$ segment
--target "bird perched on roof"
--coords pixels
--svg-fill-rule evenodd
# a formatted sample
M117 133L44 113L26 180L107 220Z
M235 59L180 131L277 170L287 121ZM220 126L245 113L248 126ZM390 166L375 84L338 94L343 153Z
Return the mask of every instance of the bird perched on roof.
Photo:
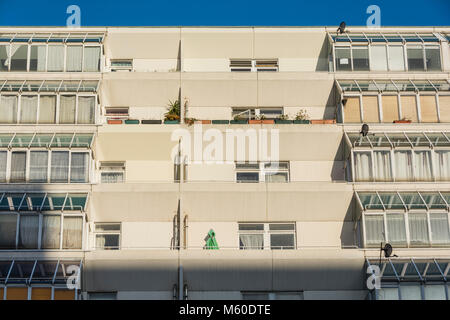
M360 133L363 137L367 136L367 135L369 131L369 126L367 124L363 124L361 129Z
M346 24L344 21L342 22L341 22L337 30L337 32L341 34L345 32Z

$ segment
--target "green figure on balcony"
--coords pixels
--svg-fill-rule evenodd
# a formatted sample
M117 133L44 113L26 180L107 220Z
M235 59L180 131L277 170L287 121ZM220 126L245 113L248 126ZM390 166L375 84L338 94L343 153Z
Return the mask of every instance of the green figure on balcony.
M219 249L218 244L215 238L215 232L211 229L208 233L208 234L205 238L206 243L204 247L204 249L210 249L217 250Z

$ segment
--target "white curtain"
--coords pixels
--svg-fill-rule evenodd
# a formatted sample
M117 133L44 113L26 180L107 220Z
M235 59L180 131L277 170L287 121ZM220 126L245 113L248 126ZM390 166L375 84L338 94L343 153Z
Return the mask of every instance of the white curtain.
M100 47L88 47L90 46L84 48L84 70L82 71L88 72L92 72L99 71L100 51Z
M55 123L56 103L56 96L42 96L41 94L40 98L39 113L39 123Z
M26 152L12 152L11 157L11 173L10 180L13 182L24 182L26 177Z
M102 172L101 175L101 183L122 183L123 181L123 172Z
M51 161L51 182L68 182L69 157L69 152L63 151L54 151L52 152Z
M408 219L409 223L410 243L413 244L420 245L429 244L427 217L425 213L409 213Z
M96 97L90 96L92 97L78 97L78 106L77 123L82 124L90 124L94 123L95 98Z
M82 57L83 47L81 46L67 46L66 68L66 71L72 72L81 71L82 67Z
M375 177L376 181L390 181L392 180L391 171L391 165L390 152L388 151L374 151L375 169Z
M6 180L6 173L7 155L7 151L0 151L0 182L5 182Z
M372 170L371 153L369 152L356 152L354 153L355 159L355 165L356 181L368 181L372 180Z
M400 286L401 298L403 300L421 300L421 286L419 285L402 285Z
M97 234L96 237L96 241L95 245L96 249L104 249L105 247L106 239L105 235L101 235Z
M371 46L371 61L370 59L371 70L380 71L386 71L387 69L387 61L386 50L386 46Z
M71 156L71 176L70 181L73 182L83 183L88 181L88 153L72 153Z
M414 163L415 173L416 180L423 181L429 181L432 179L431 166L431 153L428 151L415 151L415 159Z
M240 243L240 248L243 249L263 249L264 247L263 235L261 234L241 234L239 235Z
M48 48L48 56L47 71L63 71L64 63L64 46L60 45L49 45Z
M60 235L61 217L58 215L44 215L42 222L42 228L41 249L60 249Z
M59 120L59 123L64 124L71 123L71 124L75 123L75 116L76 100L76 96L74 95L61 95L60 98Z
M384 233L384 219L382 215L365 215L364 217L365 221L366 243L366 244L370 245L374 245L374 244L378 245L385 240L383 233Z
M288 176L287 172L266 172L265 175L265 181L268 182L288 182Z
M430 223L431 227L432 239L433 244L450 244L450 235L448 221L447 213L430 213Z
M63 223L63 249L81 249L82 245L82 217L76 217L64 216Z
M0 249L15 249L16 240L17 218L17 214L0 214Z
M30 171L29 178L31 182L47 182L48 160L48 151L30 151Z
M404 215L402 214L387 214L386 217L387 221L388 237L388 241L393 244L406 244L406 237L405 222Z
M436 174L436 178L443 181L450 181L450 151L438 150L435 151L436 155L436 164L435 168Z
M395 155L395 163L396 177L395 177L397 181L411 181L412 179L412 167L411 152L409 151L396 151L394 155Z
M45 71L46 57L46 46L40 45L37 49L37 71Z
M38 249L38 237L39 221L39 217L36 215L30 216L32 215L20 215L19 240L19 247L26 249Z
M37 113L38 97L37 95L31 96L21 95L21 100L20 123L36 123L37 121Z
M1 95L0 98L0 123L16 123L17 121L17 96L9 96Z
M405 69L404 56L403 46L388 46L389 56L389 67L390 71L404 71Z

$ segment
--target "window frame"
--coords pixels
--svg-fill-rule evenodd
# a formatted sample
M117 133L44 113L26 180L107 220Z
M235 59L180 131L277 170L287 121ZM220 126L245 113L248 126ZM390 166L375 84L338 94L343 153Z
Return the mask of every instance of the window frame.
M263 250L294 250L298 249L297 242L297 228L296 223L291 221L287 222L279 222L281 221L273 222L244 222L240 221L242 222L238 222L238 228L237 247L240 250L258 250L260 249L250 248L246 249L240 246L240 235L263 235ZM271 242L271 234L286 234L293 235L293 248L279 248L273 249ZM270 226L275 224L287 224L292 225L293 228L290 230L270 230ZM263 225L263 230L239 230L240 225Z
M93 237L93 246L94 250L121 250L122 248L122 223L120 222L96 222L95 224L94 222ZM118 246L116 247L98 247L97 244L97 236L99 235L117 235L118 237ZM114 225L119 227L119 229L118 230L106 231L98 231L97 228L98 225Z
M290 183L290 161L279 161L275 162L267 161L259 161L254 163L252 162L247 162L243 163L236 160L234 164L235 174L235 182L238 183L263 183L261 182L268 183ZM287 175L286 181L280 182L266 181L266 173L286 173ZM258 181L252 181L238 180L238 173L258 173ZM266 163L267 165L272 163L281 163L286 164L286 168L278 167L278 169L265 168ZM244 164L252 164L259 167L258 169L254 168L238 168L238 166Z

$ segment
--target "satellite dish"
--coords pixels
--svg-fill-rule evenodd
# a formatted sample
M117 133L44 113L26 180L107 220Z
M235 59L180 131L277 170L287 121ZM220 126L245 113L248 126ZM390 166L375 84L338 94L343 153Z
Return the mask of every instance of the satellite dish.
M388 243L386 243L384 247L380 250L384 251L385 258L389 258L392 254L393 250L393 247Z
M367 136L367 135L369 131L369 126L367 124L363 124L361 130L360 134L364 137Z
M346 24L344 21L342 22L341 22L337 30L337 32L341 34L345 32Z

